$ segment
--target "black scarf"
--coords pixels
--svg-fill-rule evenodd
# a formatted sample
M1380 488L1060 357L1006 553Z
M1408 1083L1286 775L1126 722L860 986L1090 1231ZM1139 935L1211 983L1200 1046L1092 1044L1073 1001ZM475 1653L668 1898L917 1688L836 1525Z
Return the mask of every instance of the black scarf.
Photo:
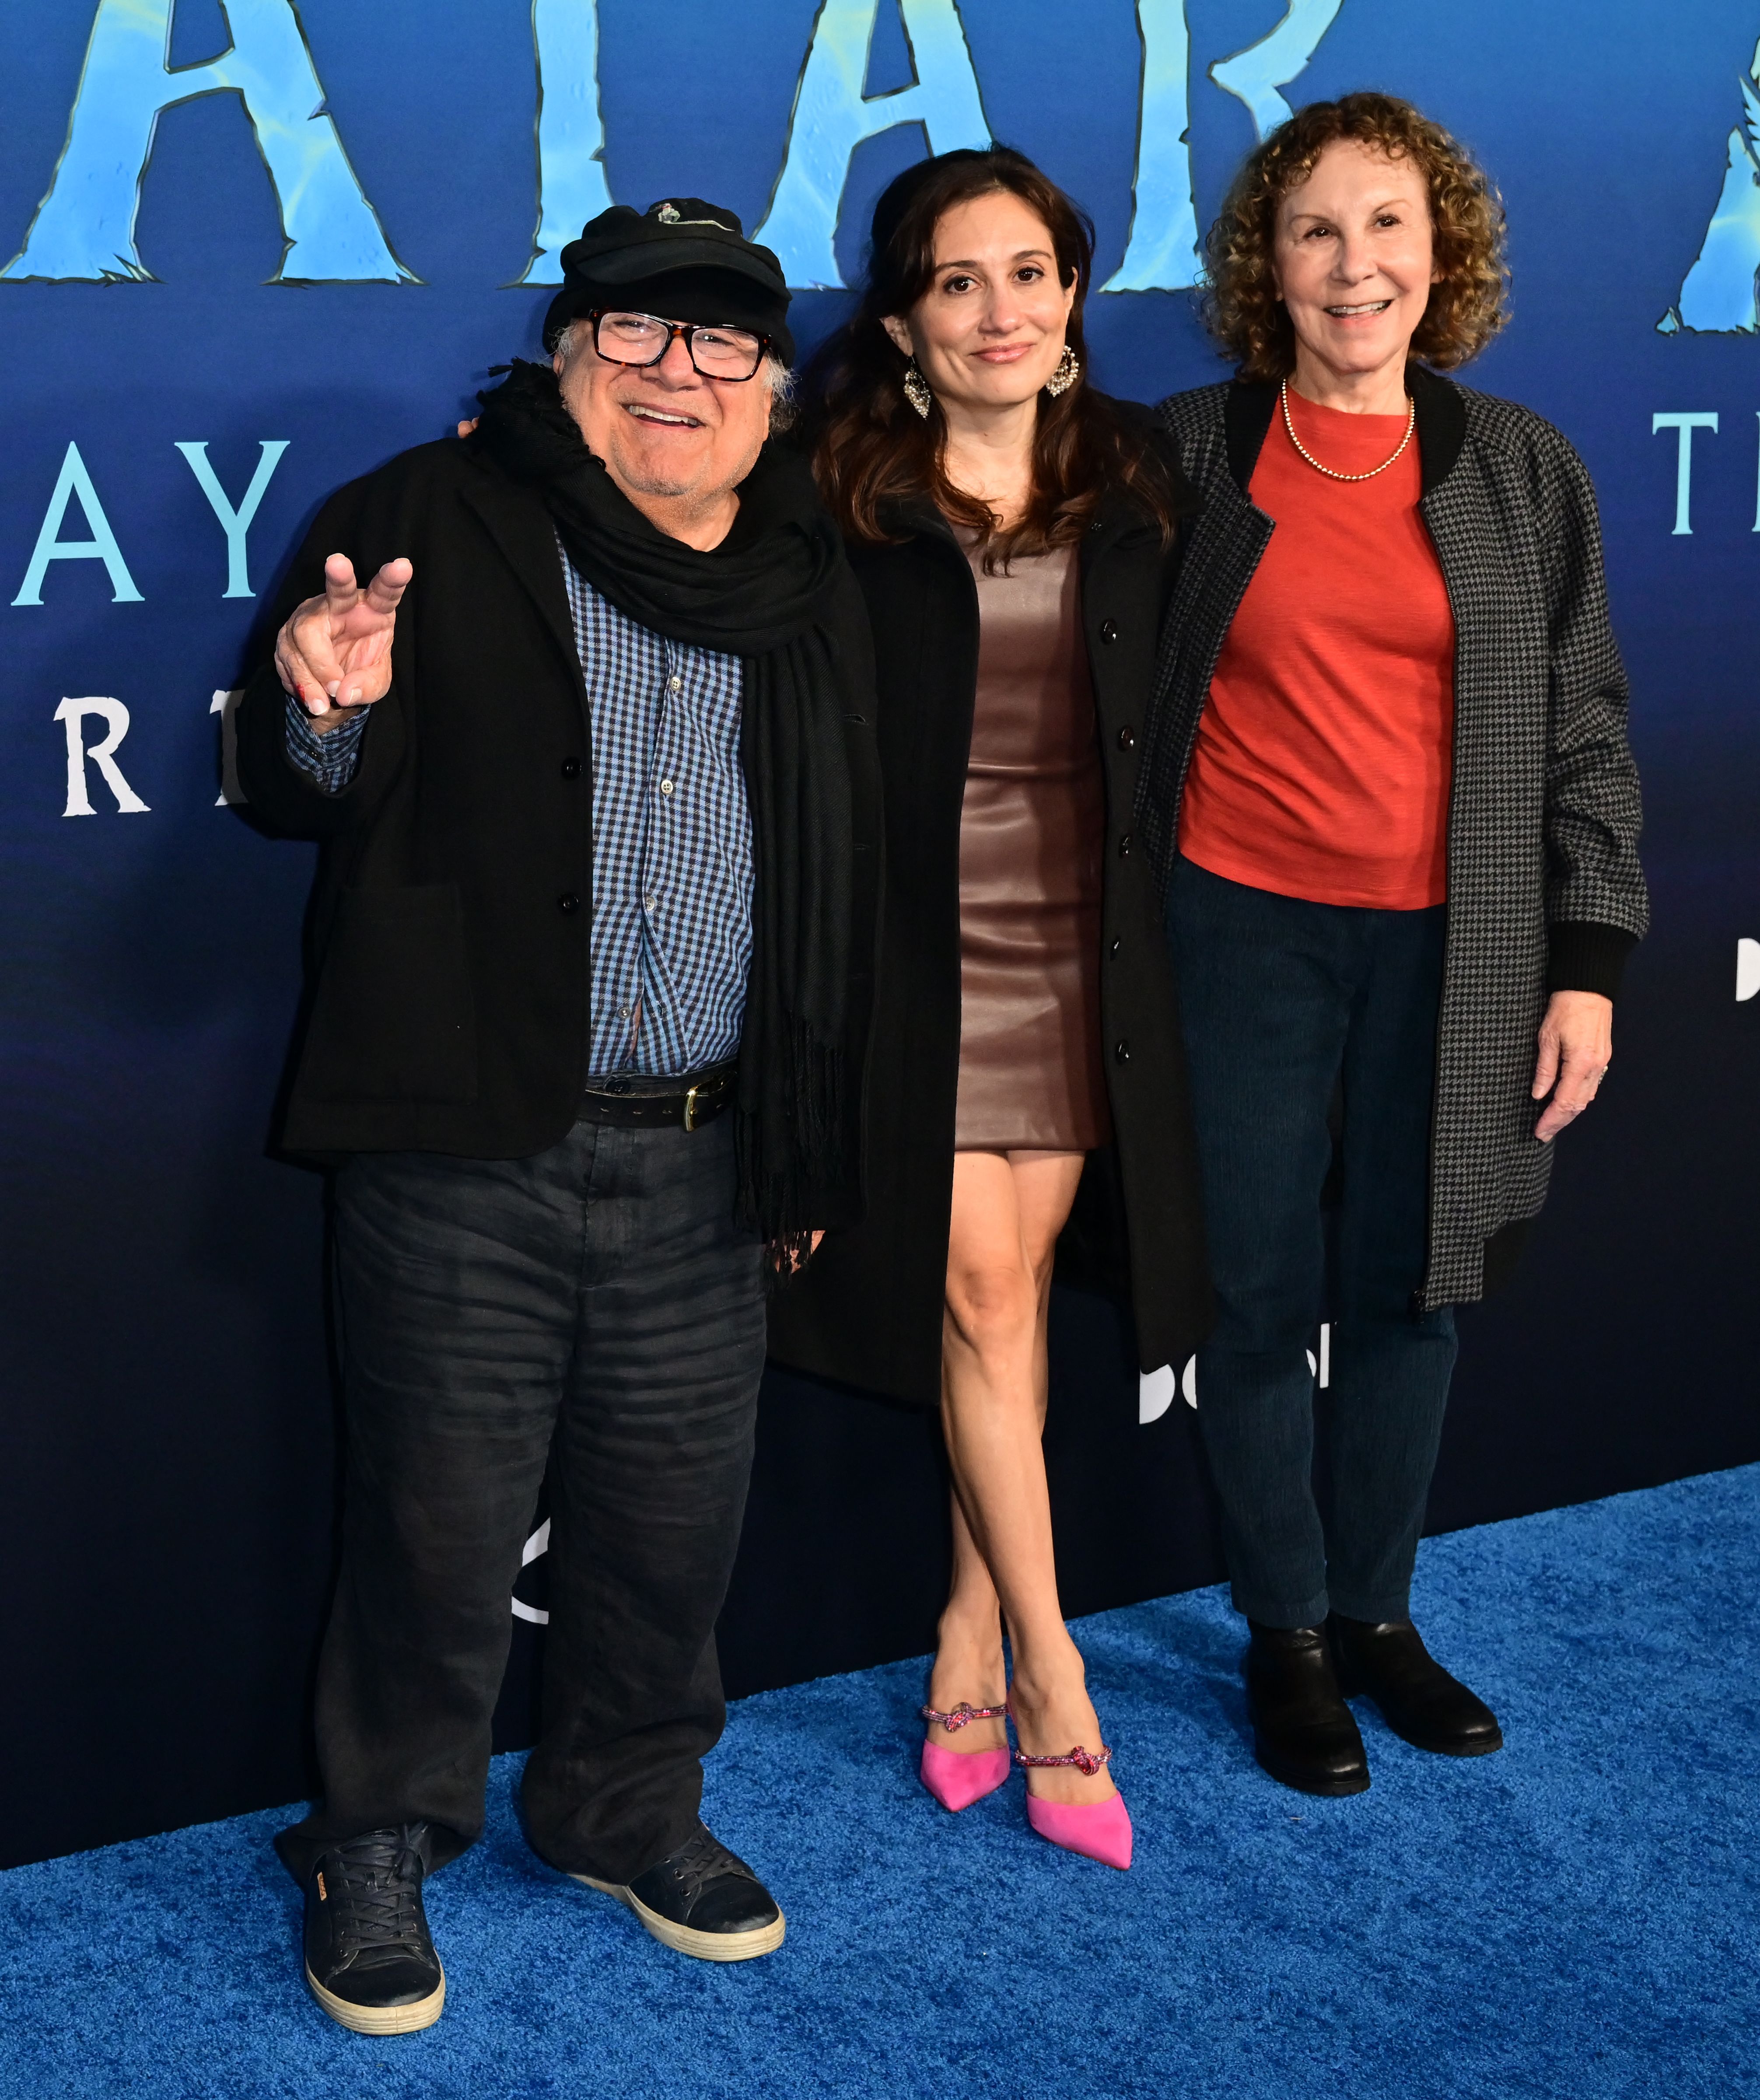
M819 503L805 460L768 445L740 491L740 523L724 547L703 553L661 532L633 506L585 445L549 368L517 360L503 386L483 395L476 439L512 478L540 494L571 561L594 588L633 621L670 639L743 658L742 757L754 835L753 947L735 1108L740 1217L759 1233L784 1272L837 1205L857 1150L846 1125L853 1105L845 1043L852 894L851 790L843 721L853 707L848 620L854 587L836 530Z

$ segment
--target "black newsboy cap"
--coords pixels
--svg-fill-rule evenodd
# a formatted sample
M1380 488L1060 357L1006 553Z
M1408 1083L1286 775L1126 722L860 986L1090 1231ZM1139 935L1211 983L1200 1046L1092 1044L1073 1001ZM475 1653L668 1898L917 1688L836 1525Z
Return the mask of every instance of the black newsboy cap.
M655 203L642 213L620 205L598 214L561 254L565 282L546 312L543 341L550 349L568 322L585 311L626 307L677 320L740 326L767 337L785 364L792 364L795 347L785 320L791 298L780 263L772 250L745 239L738 215L697 198L674 197Z

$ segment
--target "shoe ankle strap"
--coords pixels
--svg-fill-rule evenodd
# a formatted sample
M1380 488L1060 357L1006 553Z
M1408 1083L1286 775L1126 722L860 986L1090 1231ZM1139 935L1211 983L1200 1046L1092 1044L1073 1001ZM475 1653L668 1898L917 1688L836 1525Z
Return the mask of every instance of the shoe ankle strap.
M1112 1752L1110 1747L1102 1743L1098 1754L1090 1753L1079 1745L1066 1755L1031 1755L1017 1749L1012 1754L1014 1765L1023 1767L1075 1767L1088 1776L1096 1773L1109 1762Z
M969 1703L963 1701L950 1712L942 1712L925 1705L920 1709L920 1717L929 1722L940 1724L950 1732L956 1732L972 1721L1005 1718L1008 1711L1006 1705L975 1707Z

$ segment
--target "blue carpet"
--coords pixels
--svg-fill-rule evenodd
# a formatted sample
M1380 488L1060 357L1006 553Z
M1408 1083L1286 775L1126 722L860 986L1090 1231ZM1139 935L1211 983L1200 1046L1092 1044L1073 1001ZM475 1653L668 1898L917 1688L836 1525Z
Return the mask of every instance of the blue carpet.
M625 1912L541 1866L523 1846L511 1807L518 1759L496 1761L487 1841L430 1885L430 1915L449 1974L449 2007L436 2029L389 2043L346 2036L315 2011L294 1957L298 1897L269 1851L274 1812L0 1874L0 2093L37 2099L209 2100L209 2096L455 2100L792 2095L1375 2100L1727 2096L1760 2092L1760 1805L1753 1779L1760 1639L1760 1466L1427 1542L1414 1609L1437 1650L1498 1707L1508 1740L1503 1754L1459 1763L1413 1751L1365 1714L1374 1785L1348 1802L1307 1801L1272 1785L1249 1761L1237 1666L1242 1630L1215 1590L1102 1614L1078 1630L1138 1837L1127 1876L1053 1851L1025 1828L1018 1783L955 1820L920 1793L913 1777L920 1665L895 1665L741 1703L709 1770L708 1817L767 1877L790 1918L785 1948L755 1964L712 1968L659 1948Z

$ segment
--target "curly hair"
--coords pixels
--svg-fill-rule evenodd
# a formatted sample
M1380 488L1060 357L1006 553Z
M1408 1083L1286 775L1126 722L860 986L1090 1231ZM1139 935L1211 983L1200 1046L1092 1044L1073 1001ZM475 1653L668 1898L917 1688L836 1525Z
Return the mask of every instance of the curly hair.
M1409 160L1423 178L1427 190L1438 278L1411 343L1411 354L1441 369L1457 368L1481 351L1506 321L1508 280L1502 201L1487 176L1457 140L1404 99L1372 90L1308 105L1268 135L1242 165L1206 239L1206 324L1246 378L1273 381L1288 377L1295 362L1294 329L1277 289L1272 261L1277 214L1286 196L1308 179L1325 148L1339 140L1356 140L1392 158Z

